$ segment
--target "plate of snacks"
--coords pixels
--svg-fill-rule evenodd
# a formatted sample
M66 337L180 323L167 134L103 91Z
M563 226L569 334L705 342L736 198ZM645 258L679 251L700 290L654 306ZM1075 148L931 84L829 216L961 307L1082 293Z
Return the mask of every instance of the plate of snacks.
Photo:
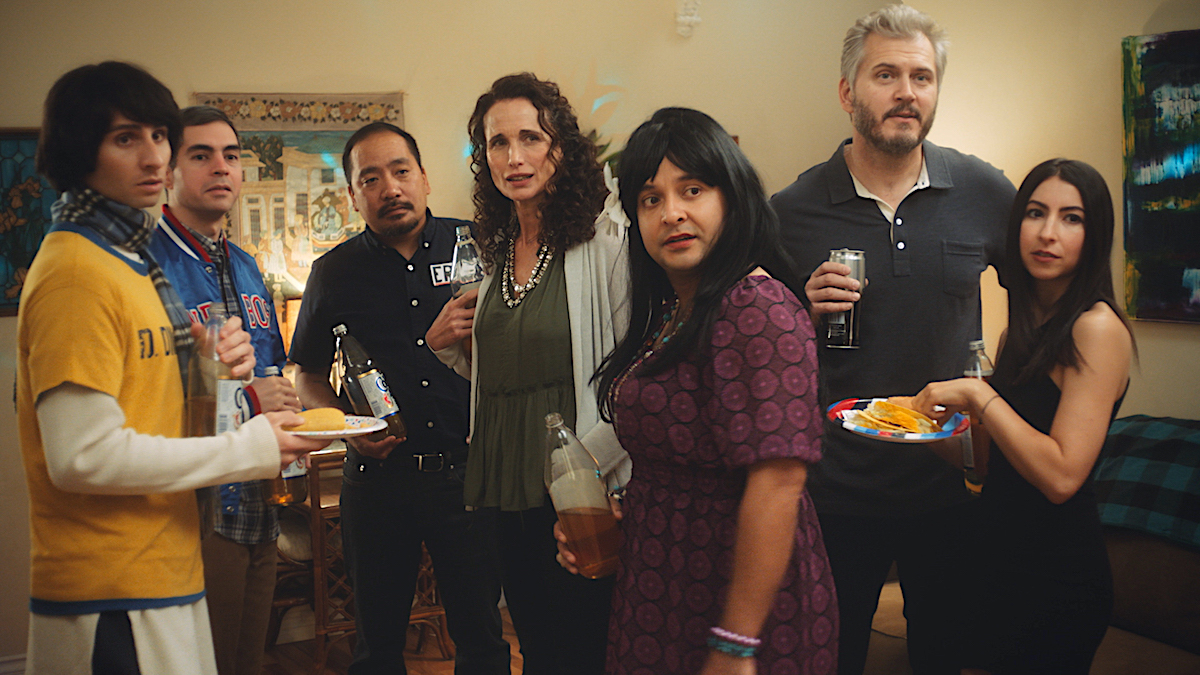
M826 414L830 420L853 433L876 440L899 443L925 443L961 435L970 428L969 418L957 412L940 425L929 417L884 398L868 399L846 399L830 406Z
M340 409L329 407L306 410L297 414L306 420L303 424L291 427L283 426L284 430L294 435L311 438L347 438L367 435L387 428L387 423L383 420L374 417L347 415Z

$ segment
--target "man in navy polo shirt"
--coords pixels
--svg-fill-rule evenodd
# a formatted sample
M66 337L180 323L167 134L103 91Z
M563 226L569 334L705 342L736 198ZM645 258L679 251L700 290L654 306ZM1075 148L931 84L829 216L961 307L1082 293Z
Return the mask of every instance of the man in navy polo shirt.
M280 330L268 291L253 258L226 239L223 228L227 213L236 205L242 183L241 150L238 133L225 113L211 106L194 106L182 110L183 135L166 181L170 195L149 247L178 293L194 322L204 323L211 307L219 307L228 317L240 317L251 338L257 362L254 382L245 388L243 420L262 411L300 410L299 399L289 380L281 376L265 376L265 367L283 368L286 360ZM209 614L219 675L257 675L261 671L277 569L276 541L279 535L277 509L265 502L262 481L220 485L212 532L205 532L202 547Z
M363 127L348 140L342 157L350 200L368 228L315 261L308 281L289 356L301 367L296 384L305 407L349 407L336 397L329 380L335 345L332 328L344 323L382 371L407 425L408 439L349 439L340 504L344 553L355 596L357 639L351 673L404 673L405 638L423 541L430 552L456 653L456 675L509 673L509 646L503 639L498 604L500 589L493 525L487 511L466 511L462 499L467 450L469 384L442 364L426 346L423 337L451 295L449 281L455 227L465 222L432 217L425 205L430 188L415 139L394 125L378 122Z
M980 274L990 265L1000 269L1004 253L1005 223L1016 190L1000 171L976 158L923 140L933 123L948 46L943 31L926 15L905 5L890 5L858 20L844 39L839 97L854 130L828 161L810 169L772 198L788 250L803 270L814 270L805 288L818 334L825 341L824 316L849 309L859 300L860 342L858 349L820 348L821 402L827 406L842 399L913 395L930 381L961 377L969 353L968 342L981 336ZM959 673L960 628L969 605L971 579L963 545L972 530L972 509L961 471L923 447L901 446L863 438L826 422L823 460L810 469L808 487L819 516L839 601L839 673L858 675L864 668L874 611L891 565L896 562L904 594L910 664L915 673ZM827 261L831 248L865 250L867 287L861 288L847 266Z

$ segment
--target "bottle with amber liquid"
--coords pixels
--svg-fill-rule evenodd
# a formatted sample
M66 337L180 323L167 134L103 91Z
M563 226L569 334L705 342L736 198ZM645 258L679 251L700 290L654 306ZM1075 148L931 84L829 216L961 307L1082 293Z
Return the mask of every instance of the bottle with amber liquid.
M969 343L971 353L964 371L964 377L980 379L985 381L989 380L994 370L993 365L986 353L984 340L974 340ZM973 437L971 429L977 426L976 422L972 421L971 426L963 437L962 444L965 483L968 490L976 496L981 493L983 483L976 469L974 455Z
M602 481L597 462L565 424L559 413L549 413L545 419L548 430L545 482L558 516L561 528L567 539L567 546L574 555L580 574L591 579L596 579L613 574L617 569L619 537L618 525L609 505L606 487Z
M220 361L216 354L215 348L219 339L219 332L226 320L224 309L213 305L210 309L205 324L206 339L196 347L188 363L188 389L186 398L185 435L189 437L202 437L215 435L236 429L241 424L241 405L245 395L242 381L234 377L229 366Z
M268 504L285 505L303 502L307 497L308 493L307 480L307 469L304 464L304 458L299 458L284 468L279 476L263 482L264 499ZM282 376L281 370L276 366L271 365L264 368L264 376L269 377Z
M400 439L407 438L406 426L397 404L387 385L383 374L374 364L361 345L348 331L344 323L333 327L342 369L342 383L350 399L351 404L356 414L375 417L387 422L387 429L367 436L368 440L378 442L390 435Z

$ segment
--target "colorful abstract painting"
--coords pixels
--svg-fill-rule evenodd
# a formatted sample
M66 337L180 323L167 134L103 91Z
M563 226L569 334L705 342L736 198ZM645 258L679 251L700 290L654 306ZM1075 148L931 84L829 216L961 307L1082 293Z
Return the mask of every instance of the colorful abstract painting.
M0 130L0 280L3 284L3 291L0 295L0 315L16 315L24 281L30 265L52 221L51 206L59 194L38 175L34 166L39 132L35 129Z
M403 127L402 93L379 94L275 94L198 93L191 96L194 103L216 106L228 114L238 129L242 147L243 185L238 207L231 212L227 230L231 240L255 257L281 314L286 300L301 297L313 260L364 229L365 223L349 202L341 157L345 142L359 128L373 121L384 121Z
M1200 323L1200 30L1124 38L1123 43L1125 140L1124 145L1125 178L1124 189L1126 269L1125 280L1126 308L1130 316L1139 319Z

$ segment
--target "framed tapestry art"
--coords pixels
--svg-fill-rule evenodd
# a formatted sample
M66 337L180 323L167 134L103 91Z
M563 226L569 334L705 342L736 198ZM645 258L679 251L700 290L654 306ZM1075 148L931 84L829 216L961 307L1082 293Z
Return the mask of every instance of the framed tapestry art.
M51 206L59 195L36 171L35 161L38 139L38 129L0 129L0 279L3 283L3 292L0 296L0 315L16 315L24 280L34 256L52 222Z
M341 159L344 143L359 128L372 121L385 121L403 127L402 92L383 94L358 95L194 93L192 102L219 107L235 122L241 139L244 180L239 202L227 225L229 239L255 257L278 309L283 309L286 300L300 297L314 259L363 230L365 224L349 202Z
M1200 30L1124 38L1123 43L1125 140L1124 145L1124 208L1126 261L1125 280L1126 312L1137 319L1200 323Z

